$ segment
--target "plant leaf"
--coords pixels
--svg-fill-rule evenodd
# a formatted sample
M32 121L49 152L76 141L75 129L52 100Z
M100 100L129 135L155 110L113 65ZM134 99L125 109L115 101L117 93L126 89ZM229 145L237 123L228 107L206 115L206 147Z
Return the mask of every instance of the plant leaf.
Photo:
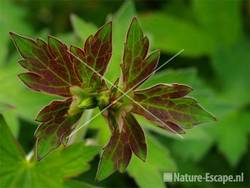
M127 138L129 142L130 147L134 154L144 161L146 160L147 150L147 148L144 133L141 127L133 115L129 114L124 118L124 129L127 134Z
M164 84L160 84L150 88L134 92L134 99L139 102L139 103L150 112L147 112L137 105L134 105L133 112L142 115L147 119L152 121L158 124L162 128L166 129L175 133L182 133L184 132L183 128L189 128L200 123L205 122L211 119L214 119L214 117L203 109L193 98L183 96L187 95L191 90L191 88L185 85L175 84L170 85ZM161 120L159 122L158 118ZM152 114L148 113L151 112Z
M178 52L183 49L185 49L181 55L184 55L193 57L212 54L214 49L214 41L212 37L207 34L207 32L200 28L194 23L190 21L186 21L175 16L173 16L164 12L154 11L156 12L141 15L140 18L144 30L149 33L151 41L152 47L161 49L161 51L168 53L172 53L173 54ZM180 10L180 7L177 8Z
M108 144L105 147L100 159L97 173L96 177L98 180L102 180L109 176L110 175L116 171L114 170L119 170L120 172L124 172L130 161L132 154L128 141L126 133L123 131L119 132L119 131L117 127L113 132Z
M72 101L72 99L71 98L63 101L55 101L51 102L48 106L44 107L39 113L36 119L36 121L41 122L41 123L35 133L37 139L36 144L36 153L38 158L44 157L46 155L51 151L56 148L61 144L66 144L67 142L67 136L70 134L74 127L76 123L80 118L82 113L79 113L73 116L69 116L68 114L68 110Z
M27 16L28 10L27 12L27 7L20 7L17 2L10 1L6 0L2 0L1 2L0 11L1 12L0 19L0 25L1 25L0 29L0 33L3 33L0 37L0 50L1 48L0 55L0 65L6 65L9 63L7 58L9 51L10 53L9 46L9 39L8 32L11 31L21 32L25 33L30 34L32 33L32 29L29 24L29 23L25 21L25 17Z
M202 27L207 33L214 38L217 44L222 46L225 45L231 45L235 43L242 35L241 11L242 1L235 0L227 1L205 0L201 1L197 0L192 0L193 8L197 20ZM210 14L212 10L214 14ZM221 29L216 29L219 27Z
M167 147L165 147L155 139L152 135L148 134L147 138L148 148L148 156L146 162L143 162L132 157L131 163L128 168L128 172L130 176L132 176L135 181L140 188L165 188L164 182L162 180L162 173L160 172L169 172L176 171L176 167L173 159L171 156L169 151Z
M48 44L43 41L44 40L38 39L35 41L31 39L18 35L14 33L10 33L11 36L19 52L24 59L19 61L22 66L30 72L20 74L19 77L27 86L36 91L41 91L62 96L70 96L69 87L76 85L81 86L80 82L75 71L75 68L70 58L70 55L68 51L67 46L55 38L51 37L48 38Z
M104 148L98 168L97 177L98 180L101 180L107 177L117 170L124 172L128 165L132 155L132 152L144 161L146 160L147 148L144 134L142 129L136 120L131 114L121 115L121 118L114 119L115 114L108 115L114 118L111 120L109 116L109 122L110 126L114 128L113 132L108 144ZM113 125L118 123L120 125Z
M138 87L145 78L152 73L157 65L159 58L160 54L158 50L153 52L147 57L146 58L148 51L149 45L149 41L147 37L143 35L142 29L141 28L136 18L134 17L128 31L127 36L126 43L125 43L123 60L122 69L124 88L125 91L134 86Z
M0 115L0 131L1 135L0 138L0 142L1 168L3 170L5 169L5 167L9 165L12 166L12 162L13 164L19 161L24 159L24 152L20 146L15 140L14 136L12 135L10 130L3 117L1 113ZM11 157L9 158L5 155L3 154L8 153Z
M123 51L124 45L124 35L125 37L127 31L123 28L128 28L130 23L131 23L132 17L136 15L136 12L134 4L132 0L126 0L128 1L124 1L124 2L117 12L113 15L112 14L113 32L113 45L112 43L113 48L111 60L109 64L109 70L105 75L110 81L115 82L118 77L120 77L120 63L122 60Z
M21 188L63 188L65 178L67 178L78 175L78 174L86 171L90 168L88 163L98 152L100 147L89 146L85 146L84 143L73 144L66 148L57 150L47 157L40 161L30 161L25 159L25 155L21 147L14 138L4 120L0 114L0 155L1 153L0 162L1 166L0 171L0 187L8 188L12 188L16 187Z
M97 30L99 29L92 23L91 22L87 22L81 19L81 18L74 14L73 13L70 17L71 23L73 27L75 33L79 38L83 40L83 41L87 39L87 37L93 33Z
M239 164L240 160L248 150L248 133L250 118L250 111L239 110L237 111L235 110L230 113L228 113L224 116L222 116L218 122L218 124L217 129L214 129L214 136L216 140L218 149L225 157L231 166L234 167L238 164ZM232 137L237 138L232 140Z
M80 59L84 62L79 61L79 60L73 57L73 59L75 59L76 63L75 62L77 71L78 69L79 76L84 87L91 87L93 88L100 87L102 80L99 75L98 75L87 67L84 63L82 63L85 62L101 75L103 75L106 70L107 67L112 53L112 24L113 23L109 22L99 29L94 36L90 35L86 40L85 42L84 49L76 48L78 47L71 46L71 52Z
M103 188L98 186L92 185L91 184L76 180L67 180L66 182L65 180L64 187L65 188Z

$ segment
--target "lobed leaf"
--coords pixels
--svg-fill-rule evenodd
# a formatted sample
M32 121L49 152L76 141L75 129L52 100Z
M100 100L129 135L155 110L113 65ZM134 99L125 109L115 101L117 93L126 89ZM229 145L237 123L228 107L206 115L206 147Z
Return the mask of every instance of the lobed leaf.
M124 1L124 2L114 15L108 15L108 19L112 19L113 31L113 43L112 45L113 47L111 60L109 64L109 70L105 75L109 80L113 82L119 77L120 77L120 63L122 59L124 44L124 35L125 37L127 31L123 28L128 28L134 15L136 15L135 5L134 4L132 0L126 0L128 1Z
M87 171L90 167L89 163L99 151L99 147L91 146L86 146L85 143L81 143L73 144L66 148L61 148L52 153L47 157L40 161L28 160L25 156L23 149L17 142L8 127L0 113L0 162L1 166L0 171L0 187L9 188L54 188L63 188L66 178L77 176L79 174Z
M143 35L142 29L141 28L136 18L134 17L128 31L127 36L127 37L124 49L123 64L121 65L122 69L122 76L123 80L124 88L125 91L133 87L137 87L144 82L147 78L155 69L159 60L160 52L157 50L153 52L149 55L147 56L149 45L149 41L147 37Z
M98 168L97 177L98 180L102 180L110 175L116 170L121 171L119 172L124 172L128 165L132 156L132 152L138 157L144 161L146 160L147 147L146 144L144 133L142 129L136 120L131 114L121 115L120 118L115 119L114 114L110 114L113 118L109 118L109 123L111 127L113 127L112 135L108 143L104 148Z
M124 129L127 134L127 138L129 142L130 147L134 154L142 160L145 161L146 159L147 151L147 147L145 139L144 133L141 127L133 115L129 114L124 118Z
M19 77L27 86L36 91L43 91L51 94L55 94L61 96L70 96L69 87L76 85L81 86L80 81L76 73L75 68L72 61L71 61L67 46L55 38L53 37L48 37L48 44L40 39L34 40L18 35L14 33L10 33L11 36L19 52L24 59L19 61L20 65L30 72L20 74Z
M109 22L99 29L94 36L90 35L86 40L84 45L84 49L79 48L72 45L70 51L75 55L71 58L75 61L76 67L78 71L78 76L80 77L82 84L83 82L84 87L90 87L95 88L100 87L102 82L102 78L93 71L87 66L83 63L86 63L102 76L105 72L112 54L112 24L113 23ZM83 62L79 61L80 58ZM74 57L77 56L78 58Z
M104 179L110 175L116 171L114 170L119 170L120 172L124 172L130 161L132 154L125 131L120 132L118 128L116 128L113 132L108 144L104 147L104 150L101 156L101 157L98 168L97 175L96 175L98 180L100 180Z
M191 90L191 88L185 85L177 84L168 85L166 84L160 84L150 88L137 91L134 92L134 99L139 102L142 106L148 110L149 112L146 111L139 106L134 104L133 112L143 116L147 119L156 123L162 128L166 129L172 132L184 133L184 129L190 128L196 125L207 121L215 118L202 108L195 99L186 96Z
M35 135L37 139L36 144L36 153L38 158L41 158L48 154L51 151L56 148L61 144L66 144L67 140L67 136L70 134L74 127L76 123L80 118L82 113L81 112L73 116L69 116L68 114L68 110L72 101L72 99L71 98L63 101L54 101L40 111L36 119L36 121L41 122L41 123L36 131Z

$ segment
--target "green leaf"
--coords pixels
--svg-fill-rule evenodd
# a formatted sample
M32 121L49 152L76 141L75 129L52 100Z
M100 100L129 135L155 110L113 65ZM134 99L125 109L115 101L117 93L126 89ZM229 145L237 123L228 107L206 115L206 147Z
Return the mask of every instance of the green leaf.
M250 112L248 111L235 111L233 112L228 114L222 117L221 118L219 122L218 120L218 125L214 131L214 135L215 135L219 150L223 153L229 162L231 166L236 166L239 162L243 155L244 154L248 151L248 128L250 120ZM237 139L232 139L235 138Z
M75 180L67 180L69 181L65 181L64 186L64 188L100 188L102 187L96 186L94 186L84 182Z
M246 39L245 41L240 41L236 43L236 44L229 48L224 48L216 51L212 57L212 64L216 72L217 80L218 85L219 85L222 98L227 98L230 104L233 104L239 106L243 105L250 102L249 94L250 92L249 77L250 63L250 55L249 51L250 47L250 41ZM238 96L240 92L240 97ZM232 75L233 72L233 77Z
M67 177L67 178L76 176L88 170L89 170L90 166L88 163L99 151L99 147L93 146L85 146L83 142L74 144L62 149L59 149L49 155L45 158L39 162L37 164L37 168L43 170L47 169L49 170L50 168L50 173L57 173L62 177Z
M215 39L216 45L231 45L235 43L242 35L241 10L243 2L239 0L222 1L212 0L193 0L192 2L196 18L199 22L203 29L211 36ZM205 41L206 46L207 44Z
M87 22L80 18L76 15L72 14L70 18L71 19L71 23L73 27L74 31L75 34L84 41L93 33L97 31L98 29L95 25L89 22Z
M192 56L198 56L210 54L213 52L214 42L213 40L207 33L191 22L187 22L172 16L168 15L158 12L150 13L144 15L140 15L140 18L142 25L146 32L148 32L153 46L155 48L160 48L162 51L170 53L176 53L183 49L184 49L183 55Z
M128 168L128 172L135 180L137 184L140 188L153 188L151 187L160 188L165 188L165 185L163 181L163 176L161 172L164 171L171 171L169 172L176 170L176 167L174 162L169 153L169 151L150 135L149 134L147 138L148 150L148 156L146 162L143 162L138 160L133 157L131 161L131 163Z
M0 116L0 151L1 156L0 160L1 164L0 173L0 186L6 188L13 188L17 187L22 188L45 188L63 188L64 178L69 177L75 176L89 169L88 162L97 154L99 150L97 147L89 146L85 146L84 143L74 144L64 149L61 148L52 153L52 154L43 160L39 161L31 161L25 158L23 151L14 138L8 128L2 116Z
M0 139L0 143L1 161L1 165L2 173L8 165L12 166L11 163L13 162L14 164L19 162L24 159L24 152L15 139L11 133L1 113L0 116L0 135L1 133ZM2 174L1 172L0 174Z
M205 157L209 150L213 145L215 141L214 138L209 131L210 126L201 126L186 132L185 136L185 139L181 139L179 140L175 139L175 141L169 144L169 148L171 148L171 151L177 156L184 162L199 162L204 157Z
M26 8L24 7L20 7L15 1L3 0L1 1L0 12L1 12L0 17L0 25L1 25L0 29L0 33L2 33L0 37L0 65L6 64L7 57L6 57L8 53L8 45L10 41L9 38L8 33L11 31L22 32L28 34L32 33L32 31L30 27L24 19L25 19L26 15Z
M10 129L12 133L15 137L16 138L17 138L19 131L20 127L18 118L16 116L16 111L15 109L11 109L11 110L6 111L2 113L3 117L4 117L6 122L9 124L9 123L11 124Z
M31 92L18 80L16 75L22 71L20 67L16 63L16 57L12 57L9 61L9 65L4 66L0 67L0 80L1 84L0 91L0 101L4 102L8 101L8 104L12 105L14 108L10 110L3 113L4 116L7 122L10 126L11 130L15 131L16 136L18 129L18 118L20 117L30 121L32 121L41 107L47 104L51 100L55 97L43 95L39 93Z
M145 36L144 35L142 30L136 18L134 17L132 21L128 31L124 49L123 63L122 66L122 76L124 88L123 90L126 91L131 88L135 88L142 84L155 69L158 63L160 55L159 51L155 51L151 53L151 54L147 56L149 46L149 42L147 37Z

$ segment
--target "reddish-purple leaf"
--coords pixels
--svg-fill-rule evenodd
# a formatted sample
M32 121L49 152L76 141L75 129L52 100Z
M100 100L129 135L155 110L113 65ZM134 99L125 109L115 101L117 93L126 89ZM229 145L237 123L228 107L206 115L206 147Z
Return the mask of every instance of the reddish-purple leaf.
M51 37L48 38L48 44L40 39L34 40L12 33L10 33L13 40L17 48L21 55L24 59L19 62L23 67L29 71L28 73L23 73L19 75L20 79L30 88L37 91L41 91L62 96L70 96L69 87L76 85L81 86L80 80L75 72L75 68L70 58L70 55L68 51L67 46L55 38Z
M161 53L157 50L153 52L149 55L147 56L149 46L149 42L147 37L143 35L142 29L141 28L136 18L133 18L132 22L129 28L127 35L127 37L124 49L123 64L121 65L122 69L123 82L124 86L124 91L134 87L135 88L137 87L145 81L149 75L153 73L157 65L159 58L160 54Z
M124 172L130 161L132 154L129 143L128 142L128 137L125 131L123 130L122 129L121 133L117 127L113 132L108 144L104 147L104 150L101 157L98 168L97 177L98 180L101 180L107 177L117 170L121 171L119 172Z
M144 133L141 127L137 121L133 116L132 114L128 114L124 119L124 129L127 134L127 138L129 142L130 147L134 154L144 161L146 160L147 150L147 148Z
M82 113L79 113L73 116L69 116L68 114L68 110L72 101L72 99L70 98L63 101L54 101L40 111L36 119L36 121L41 122L41 123L36 131L35 135L37 139L36 150L38 158L40 158L44 156L50 152L52 150L56 148L61 144L66 144L67 142L67 138L70 134L74 128Z
M134 93L134 99L139 102L142 106L148 110L149 112L146 111L138 105L134 105L133 112L139 114L143 116L149 120L154 122L161 127L173 132L183 133L185 131L182 129L190 128L195 125L214 119L214 117L206 111L192 98L183 96L187 95L191 90L191 88L185 85L176 84L168 85L160 84L148 89L136 91Z
M80 78L85 88L86 87L90 87L94 88L99 87L102 85L102 80L99 75L98 75L91 70L83 63L85 63L91 67L102 76L105 72L109 61L111 57L112 51L112 23L110 22L103 26L98 30L94 36L89 36L85 42L84 49L79 48L77 47L71 46L71 49L70 49L73 54L72 58L75 62L78 72ZM75 58L76 55L79 58ZM81 61L78 60L81 59Z
M108 110L106 116L112 131L112 135L108 144L104 148L99 165L97 175L97 179L101 180L112 174L115 170L119 170L120 172L124 172L128 165L131 158L132 152L145 162L147 150L144 133L142 129L132 114L124 112L125 113L119 113L121 112L116 113L112 110Z

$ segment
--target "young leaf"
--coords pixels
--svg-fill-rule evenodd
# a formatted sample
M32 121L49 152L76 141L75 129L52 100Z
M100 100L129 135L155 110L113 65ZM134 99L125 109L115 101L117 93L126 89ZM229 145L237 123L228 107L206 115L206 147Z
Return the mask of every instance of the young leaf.
M124 91L125 91L134 86L138 87L142 83L145 78L152 73L157 65L159 58L160 54L158 50L153 52L149 55L147 56L149 45L149 41L147 37L143 35L142 29L141 28L136 18L134 17L128 31L127 36L127 37L124 49L123 64L121 65L122 69L122 75L124 87Z
M132 156L132 152L145 162L146 156L147 151L145 137L143 131L138 123L134 117L130 114L127 114L123 117L119 118L119 122L114 118L113 121L109 121L111 127L115 127L110 138L109 142L104 148L98 168L97 177L98 180L102 180L112 174L115 170L119 170L120 172L124 172L128 165ZM119 123L121 125L113 125L114 123L117 124ZM110 118L109 116L109 120L111 120ZM121 126L121 131L120 129Z
M183 133L184 132L183 128L190 128L195 125L202 123L215 118L203 109L194 99L189 97L185 97L191 90L191 88L185 85L175 84L170 85L164 84L160 84L150 88L134 92L134 99L147 109L150 112L147 112L137 105L134 105L133 112L139 114L143 116L147 119L152 121L156 123L161 127L165 129L169 130L173 132ZM152 114L148 113L151 112Z
M132 114L128 114L124 119L124 129L127 134L127 138L129 142L130 147L134 154L140 158L141 160L146 161L147 149L144 133L142 129L137 121Z
M73 130L74 126L76 123L80 118L82 113L79 113L73 116L69 116L68 114L68 110L72 101L72 99L67 99L63 101L54 101L40 111L36 119L36 121L41 122L41 123L35 133L37 139L36 148L36 153L38 158L42 158L43 157L51 151L56 148L61 144L66 144L67 142L67 137L71 132Z
M119 172L124 172L130 161L132 154L128 141L127 136L123 129L120 133L118 128L116 128L113 132L108 144L105 146L100 160L96 177L99 181L104 179L113 173L117 170L121 171Z
M31 39L18 35L14 33L10 33L11 36L19 52L24 59L18 62L30 72L20 74L19 77L27 86L36 91L43 91L48 93L55 94L61 96L70 96L69 87L76 85L81 86L79 79L75 71L75 67L70 59L70 55L68 51L67 46L58 40L52 37L48 37L48 44L43 41L44 40L38 39L35 41Z
M86 40L85 42L84 49L76 48L78 47L71 46L71 52L76 56L81 59L84 63L81 62L77 59L73 57L73 59L75 59L76 68L78 71L80 79L84 86L84 87L99 88L101 84L102 80L99 75L95 74L90 68L83 64L86 63L101 75L103 75L106 70L109 61L111 57L112 51L112 24L113 23L109 22L99 29L94 36L90 35Z
M106 78L107 78L113 82L119 77L120 77L120 66L121 58L123 54L124 42L124 35L125 37L127 31L123 28L127 28L130 24L132 19L136 13L134 2L131 0L126 0L128 1L124 1L124 2L119 9L113 16L112 14L113 32L113 42L112 46L113 46L112 56L111 60L109 64L109 71L105 74ZM110 14L107 18L111 18Z

